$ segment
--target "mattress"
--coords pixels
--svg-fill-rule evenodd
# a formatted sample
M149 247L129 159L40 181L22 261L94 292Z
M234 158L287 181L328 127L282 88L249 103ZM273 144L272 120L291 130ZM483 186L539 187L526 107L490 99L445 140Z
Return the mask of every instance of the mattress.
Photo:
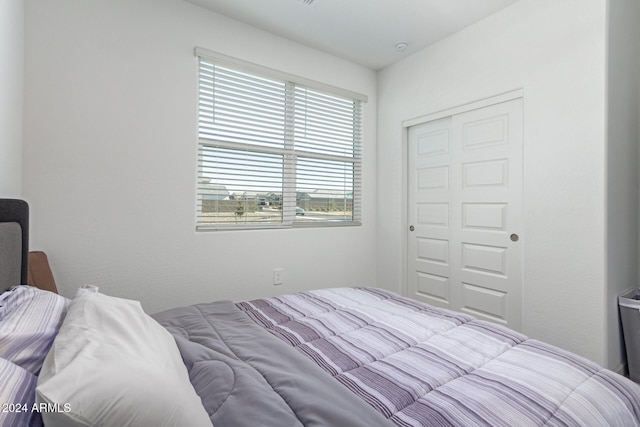
M334 288L242 302L202 304L162 313L155 318L174 335L197 392L201 397L215 425L300 425L327 425L474 426L640 426L640 387L627 379L578 356L495 324L477 320L470 316L433 307L380 289L358 288ZM194 367L212 359L224 364L225 380L222 374L194 374ZM232 395L239 399L242 412L226 406ZM312 418L300 418L305 410ZM211 377L219 381L213 387Z
M365 427L393 425L379 413L328 376L308 358L292 349L285 343L277 339L255 323L229 300L172 309L152 316L174 336L194 388L200 398L214 426L252 427L259 426L286 426Z
M97 425L105 427L139 426L197 427L313 426L317 427L432 426L640 426L640 386L581 357L491 323L479 321L467 315L435 308L380 289L358 288L326 289L236 303L220 301L172 309L149 317L139 302L106 295L94 289L81 289L72 300L28 286L13 287L0 296L0 396L3 403L0 424L57 427Z

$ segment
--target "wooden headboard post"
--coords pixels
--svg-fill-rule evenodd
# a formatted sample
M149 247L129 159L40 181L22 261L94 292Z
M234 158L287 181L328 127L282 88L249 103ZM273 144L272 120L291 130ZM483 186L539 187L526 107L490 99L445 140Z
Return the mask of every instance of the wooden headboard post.
M0 236L0 266L2 266L2 271L0 271L0 292L5 291L8 287L21 284L27 284L28 280L29 224L29 206L25 201L16 199L0 199L0 222L3 226ZM21 283L13 283L17 280Z

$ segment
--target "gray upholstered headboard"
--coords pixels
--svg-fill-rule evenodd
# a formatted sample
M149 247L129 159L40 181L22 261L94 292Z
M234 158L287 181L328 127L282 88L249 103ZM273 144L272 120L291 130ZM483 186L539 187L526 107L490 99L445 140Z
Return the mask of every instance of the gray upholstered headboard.
M28 205L24 200L10 199L0 199L0 293L12 286L22 284L26 284L28 279L28 233L29 211Z

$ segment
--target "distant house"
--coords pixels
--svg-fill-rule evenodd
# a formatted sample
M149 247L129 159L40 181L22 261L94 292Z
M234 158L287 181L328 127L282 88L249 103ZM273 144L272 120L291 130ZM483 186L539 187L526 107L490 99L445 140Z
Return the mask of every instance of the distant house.
M229 197L229 192L226 187L227 186L221 185L213 184L208 181L201 182L200 186L200 190L202 194L202 200L223 200Z
M259 193L257 196L260 201L260 205L263 206L280 207L282 204L282 193L276 192L269 192L265 193Z

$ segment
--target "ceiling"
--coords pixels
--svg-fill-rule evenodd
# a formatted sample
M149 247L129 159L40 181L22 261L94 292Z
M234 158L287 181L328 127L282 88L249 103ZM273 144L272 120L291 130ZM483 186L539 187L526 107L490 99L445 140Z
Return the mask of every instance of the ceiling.
M518 0L187 0L220 14L289 39L349 60L375 70L382 68L462 29L516 2ZM407 42L405 51L397 51L395 47L398 42Z

